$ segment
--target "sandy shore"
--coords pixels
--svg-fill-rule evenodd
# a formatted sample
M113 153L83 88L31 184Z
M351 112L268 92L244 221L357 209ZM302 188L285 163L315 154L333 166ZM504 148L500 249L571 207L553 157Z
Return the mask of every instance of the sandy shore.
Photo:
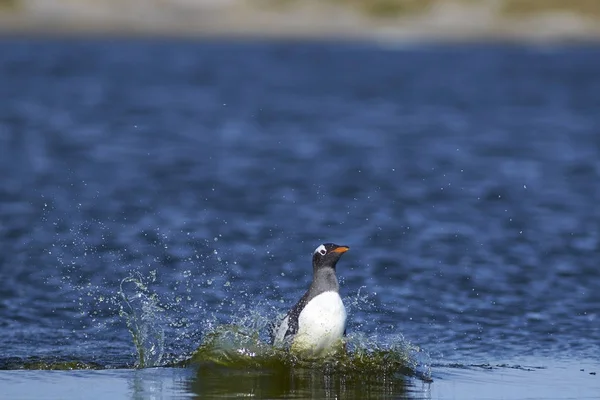
M493 2L444 2L421 13L386 18L370 16L353 9L309 1L295 5L276 6L261 0L99 0L95 1L77 0L16 0L0 9L0 35L85 35L219 37L272 37L310 39L355 39L397 41L481 41L488 40L511 41L547 41L551 42L588 41L600 42L600 21L580 14L564 12L543 13L524 17L508 17L500 14L493 6Z

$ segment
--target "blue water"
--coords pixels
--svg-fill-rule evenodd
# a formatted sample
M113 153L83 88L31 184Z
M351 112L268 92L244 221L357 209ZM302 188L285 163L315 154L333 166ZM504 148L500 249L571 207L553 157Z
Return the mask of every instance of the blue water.
M37 363L75 360L96 368L132 368L141 362L127 324L137 320L149 365L168 366L187 359L217 325L234 323L265 334L252 316L264 321L285 312L302 295L310 281L312 251L323 241L350 245L338 267L342 296L349 310L348 333L363 347L389 348L400 341L421 348L420 362L431 368L432 387L405 392L379 384L379 396L466 397L447 382L487 383L493 397L519 398L496 390L501 371L533 377L545 370L544 381L574 375L581 377L575 398L592 398L599 387L600 345L600 48L479 45L390 47L367 44L154 40L47 40L3 39L0 48L0 369L36 368ZM186 384L166 392L210 394L212 378L195 375L204 392ZM17 371L0 373L17 394L24 389L10 380ZM311 393L316 397L341 393L334 387ZM68 382L67 372L26 372L30 374L53 374ZM116 377L120 372L98 372L96 378ZM291 394L284 389L267 393L272 398ZM269 376L250 381L268 387ZM535 367L531 370L507 368L516 364ZM533 398L545 398L547 392L533 391ZM479 370L494 366L490 376Z

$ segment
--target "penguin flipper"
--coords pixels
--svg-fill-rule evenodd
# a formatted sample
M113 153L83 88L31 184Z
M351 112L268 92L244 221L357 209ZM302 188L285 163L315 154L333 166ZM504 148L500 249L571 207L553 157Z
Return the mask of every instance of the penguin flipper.
M274 345L283 343L292 339L294 335L298 332L298 321L300 313L308 301L309 292L306 292L298 302L287 314L278 326L272 328L272 344Z

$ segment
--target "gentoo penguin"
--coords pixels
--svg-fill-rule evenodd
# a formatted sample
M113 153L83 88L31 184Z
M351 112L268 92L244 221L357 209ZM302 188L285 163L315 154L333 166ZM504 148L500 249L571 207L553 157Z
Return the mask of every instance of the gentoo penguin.
M339 293L339 285L335 273L336 265L342 254L349 250L349 246L341 246L331 243L326 243L317 247L313 254L312 262L313 266L313 280L308 290L287 314L278 326L271 330L272 344L279 347L289 344L293 352L297 352L310 356L319 356L337 344L341 344L340 339L345 335L346 319L346 311Z

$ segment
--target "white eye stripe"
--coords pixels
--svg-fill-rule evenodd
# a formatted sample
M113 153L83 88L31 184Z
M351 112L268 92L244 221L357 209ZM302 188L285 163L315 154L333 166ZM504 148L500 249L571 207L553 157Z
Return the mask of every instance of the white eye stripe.
M317 252L322 255L325 255L327 251L324 245L320 245L315 251L314 253L316 254Z

